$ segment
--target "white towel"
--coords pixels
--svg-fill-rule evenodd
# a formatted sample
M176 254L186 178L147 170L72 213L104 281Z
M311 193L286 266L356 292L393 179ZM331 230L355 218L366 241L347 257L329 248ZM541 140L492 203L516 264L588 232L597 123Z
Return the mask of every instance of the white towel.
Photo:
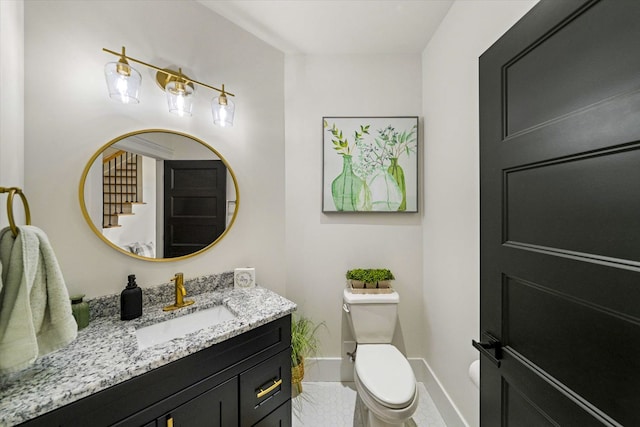
M30 365L40 356L56 350L65 346L77 337L77 325L72 314L67 288L55 255L47 237L43 231L33 226L18 226L18 236L14 237L8 227L0 231L0 263L2 267L0 286L0 373L14 372Z

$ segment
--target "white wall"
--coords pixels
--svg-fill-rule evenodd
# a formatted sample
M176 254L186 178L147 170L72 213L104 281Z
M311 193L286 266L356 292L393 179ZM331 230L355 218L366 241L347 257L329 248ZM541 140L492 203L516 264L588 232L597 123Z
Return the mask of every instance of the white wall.
M21 187L27 195L29 190L24 188L24 130L23 126L24 118L24 8L22 0L2 0L0 4L0 186L9 187ZM15 199L13 213L18 224L24 224L24 211L19 197ZM0 228L7 226L8 222L6 211L6 195L1 195L0 200Z
M115 2L111 1L25 2L25 185L31 206L33 223L45 230L55 250L71 293L83 292L90 296L119 292L125 284L127 275L135 273L141 286L166 283L175 272L182 271L187 278L224 271L247 265L256 267L258 282L280 293L285 293L284 249L284 55L196 2L168 1ZM115 251L95 236L83 218L79 205L78 186L82 171L92 154L115 137L131 131L151 128L169 129L188 133L212 145L227 159L237 175L240 191L240 209L235 225L221 242L206 253L188 260L175 262L154 262L137 260ZM108 98L103 73L104 64L118 58L101 51L104 47L118 52L123 44L130 56L161 66L181 66L187 75L214 86L222 84L236 95L236 119L234 128L223 129L213 126L209 103L215 92L198 86L193 118L180 118L168 112L163 92L156 86L152 69L134 65L142 75L141 104L123 105Z
M423 83L425 127L425 186L426 202L424 232L424 299L423 304L426 320L424 331L426 361L469 425L478 425L479 393L466 374L471 362L479 357L477 351L471 347L471 339L479 339L479 180L478 57L537 2L533 0L521 1L456 1L423 53Z
M342 291L346 284L345 274L348 269L359 267L389 267L396 276L395 286L400 294L400 327L396 343L411 356L422 354L421 326L422 322L422 211L412 214L338 213L322 214L322 116L422 116L421 55L339 56L287 56L285 60L286 216L286 253L287 297L298 303L300 312L318 321L326 321L327 329L321 333L320 357L341 357L341 340L352 338L342 315Z

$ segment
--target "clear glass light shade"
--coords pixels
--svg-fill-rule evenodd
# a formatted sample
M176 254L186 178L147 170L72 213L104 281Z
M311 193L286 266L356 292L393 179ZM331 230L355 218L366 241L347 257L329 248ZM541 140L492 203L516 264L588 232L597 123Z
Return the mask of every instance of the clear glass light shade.
M141 76L139 72L126 63L118 62L113 62L105 64L105 77L110 97L125 104L134 103L139 103L139 90L141 83Z
M169 110L172 113L182 116L192 116L193 98L194 89L182 82L172 81L166 85L165 89Z
M222 95L213 98L212 103L212 111L214 124L223 127L232 127L234 118L235 109L235 105L232 100L228 99L227 95Z

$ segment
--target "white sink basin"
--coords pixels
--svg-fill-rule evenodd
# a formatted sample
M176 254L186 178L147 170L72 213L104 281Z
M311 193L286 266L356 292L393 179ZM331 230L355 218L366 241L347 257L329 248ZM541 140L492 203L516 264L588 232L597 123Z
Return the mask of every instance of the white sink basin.
M188 334L235 318L236 316L224 306L220 305L155 324L137 329L136 336L139 348L144 349Z

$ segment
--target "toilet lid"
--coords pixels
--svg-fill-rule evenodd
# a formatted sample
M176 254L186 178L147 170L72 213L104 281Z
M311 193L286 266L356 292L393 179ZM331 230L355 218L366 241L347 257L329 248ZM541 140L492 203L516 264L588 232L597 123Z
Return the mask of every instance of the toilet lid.
M414 398L416 390L415 376L407 360L397 348L389 344L367 344L358 346L357 350L355 366L356 373L361 384L366 388L370 395L383 405L390 408L403 408L409 405Z

